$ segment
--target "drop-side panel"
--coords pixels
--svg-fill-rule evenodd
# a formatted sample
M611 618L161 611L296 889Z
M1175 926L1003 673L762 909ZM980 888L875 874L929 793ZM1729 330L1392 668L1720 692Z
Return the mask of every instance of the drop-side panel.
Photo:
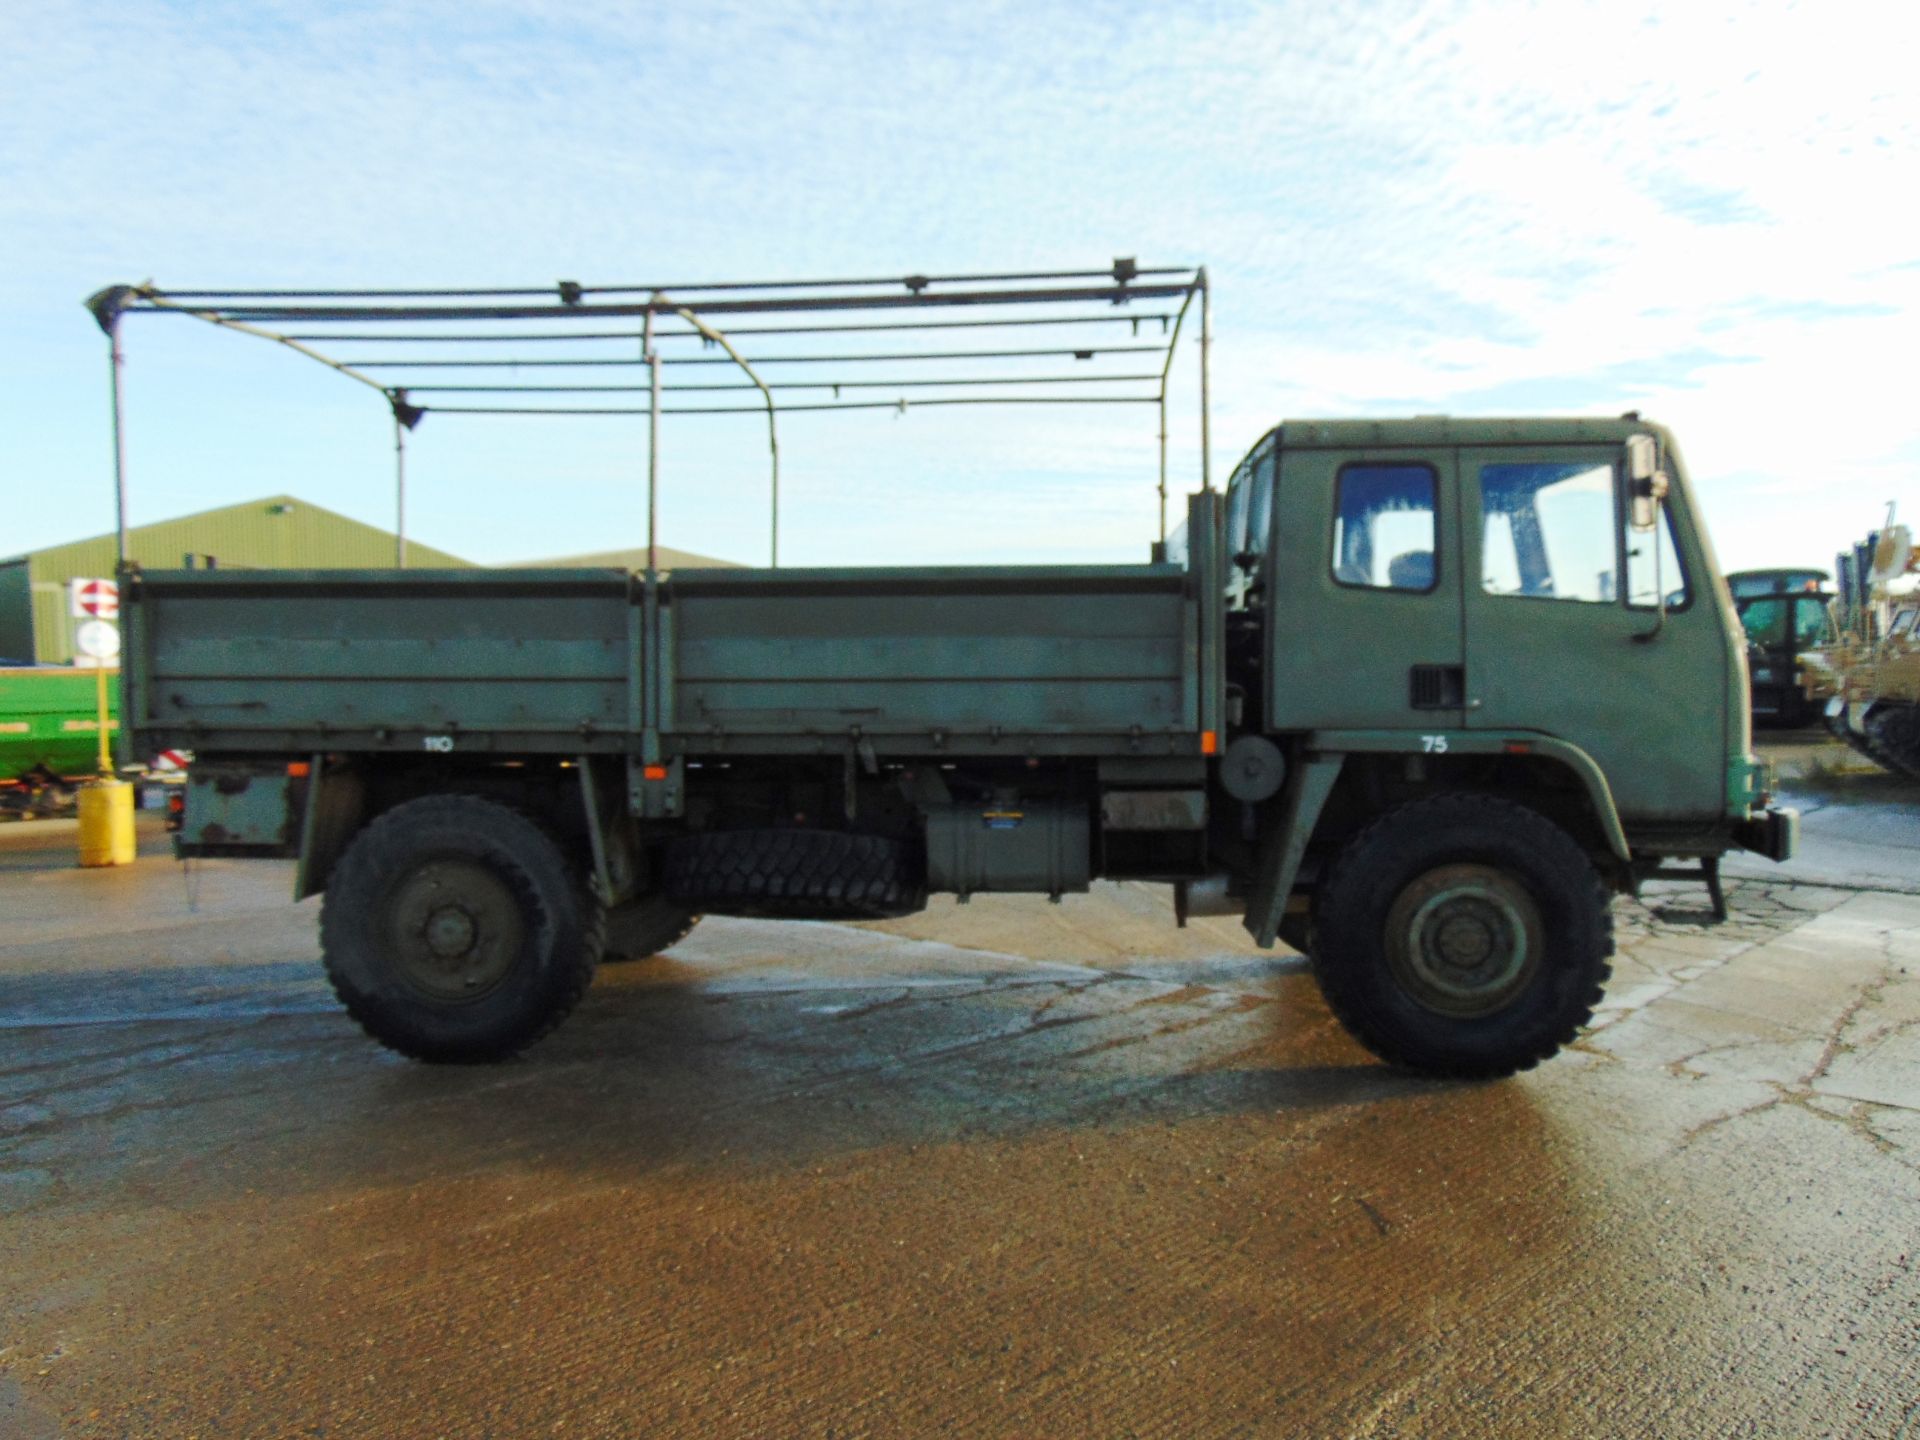
M637 633L625 574L569 571L423 572L367 571L219 572L148 572L130 587L130 643L140 736L148 744L206 749L283 749L304 736L321 749L348 737L383 747L416 748L424 735L515 737L515 743L575 750L591 735L623 736L630 728Z
M667 638L671 671L670 730L681 736L872 735L942 735L949 743L973 736L1192 736L1199 728L1196 668L1198 609L1188 596L1186 572L1175 565L1124 567L683 572L674 575Z

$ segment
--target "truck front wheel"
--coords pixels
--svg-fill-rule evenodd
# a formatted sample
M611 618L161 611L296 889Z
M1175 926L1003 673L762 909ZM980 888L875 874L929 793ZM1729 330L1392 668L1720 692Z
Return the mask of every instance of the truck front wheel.
M1486 796L1451 794L1411 803L1381 818L1348 843L1333 865L1317 909L1312 965L1330 1009L1356 1039L1387 1062L1431 1075L1491 1078L1530 1068L1575 1038L1589 1020L1611 970L1612 930L1609 894L1582 848L1557 825L1524 806Z
M573 1009L588 986L603 943L603 909L562 851L539 826L514 810L477 796L439 795L408 802L379 816L356 837L329 878L320 931L326 971L337 995L365 1032L391 1049L426 1061L471 1062L509 1058L551 1030Z

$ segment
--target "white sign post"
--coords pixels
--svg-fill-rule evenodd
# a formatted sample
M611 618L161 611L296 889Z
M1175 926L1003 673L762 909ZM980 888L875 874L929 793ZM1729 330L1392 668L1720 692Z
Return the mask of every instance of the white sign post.
M110 619L90 618L81 622L75 630L76 666L90 661L96 673L98 755L99 771L102 777L110 777L113 772L109 732L109 715L106 670L117 658L121 649L121 637L117 627Z
M97 668L114 664L121 649L116 622L119 611L119 592L115 580L78 578L68 581L69 613L74 624L72 634L73 662L77 668Z
M75 648L79 655L86 657L98 664L109 664L119 656L121 649L120 631L111 621L104 619L86 619L77 626L75 632Z

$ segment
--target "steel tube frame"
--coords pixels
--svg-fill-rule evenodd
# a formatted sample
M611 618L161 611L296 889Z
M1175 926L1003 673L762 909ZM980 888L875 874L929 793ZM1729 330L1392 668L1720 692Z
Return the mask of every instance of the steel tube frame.
M659 434L661 411L660 360L653 338L653 314L650 310L645 319L642 343L643 355L650 371L650 391L648 444L647 559L648 582L651 587L657 568L657 549Z
M667 393L743 391L748 390L817 390L961 387L995 385L1025 385L1151 383L1159 377L1151 374L1008 377L1001 376L866 380L778 381L766 384L685 383L665 386ZM637 393L648 387L633 385L583 383L504 385L478 384L433 384L408 386L412 393L516 393L520 394Z
M406 567L406 431L428 412L486 415L648 415L648 571L658 569L659 420L667 414L766 414L771 473L770 560L779 566L780 472L777 416L780 411L907 410L912 406L1156 404L1159 414L1158 500L1160 541L1167 539L1168 386L1185 318L1197 291L1201 304L1201 489L1211 491L1210 402L1211 312L1209 276L1203 267L1142 269L1123 259L1110 270L804 281L730 282L676 288L701 297L668 296L664 287L557 285L554 289L164 292L152 285L111 287L88 301L111 344L118 547L122 566L128 558L123 397L124 354L117 324L125 311L182 314L283 345L383 394L395 410L396 566ZM1180 297L1178 313L1012 316L737 327L734 335L793 335L1126 323L1134 330L1158 320L1166 339L1162 371L1157 375L963 376L941 379L769 381L704 314L761 314L1131 302ZM635 393L642 387L618 385L425 385L386 384L361 370L637 365L648 367L647 406L414 406L405 400L408 392L542 394ZM641 358L334 360L305 342L327 340L449 344L573 340L640 340ZM375 330L292 336L265 327L264 321L320 320L379 327L401 321L586 320L638 317L641 329L485 334L397 334ZM764 357L759 364L906 363L1071 355L1076 359L1163 350L1148 344L1012 350ZM1026 394L901 396L887 401L841 400L842 390L1151 383L1158 380L1157 395ZM737 365L752 384L662 384L664 365ZM762 405L664 405L663 393L740 391L758 389ZM658 342L698 337L725 350L728 359L661 356ZM833 402L778 403L775 390L833 390ZM867 289L904 285L906 294L740 293ZM584 296L646 294L639 303L583 304ZM341 304L358 300L466 300L467 304ZM314 305L238 305L233 302L307 300L334 302ZM659 330L656 320L670 316L688 325L685 331ZM502 300L544 299L557 293L559 304L497 304ZM928 293L937 284L992 287Z
M731 336L906 331L1130 323L1137 329L1140 324L1159 320L1164 328L1173 317L1163 311L1136 315L1058 316L825 325L732 327ZM610 331L461 334L429 333L425 334L361 333L293 334L286 338L304 342L349 340L360 343L500 343L609 340L636 341L640 334L631 330ZM697 339L697 332L665 332L656 339Z
M697 329L703 336L723 349L761 392L766 407L771 461L770 548L770 568L779 568L779 453L776 423L776 403L769 387L722 333L706 325L692 310L682 307L675 311L685 321ZM654 368L656 405L661 387L658 380L659 368L657 361ZM737 390L744 387L724 387Z
M1210 357L1212 342L1210 286L1207 271L1203 266L1197 273L1197 283L1200 295L1201 310L1200 407L1202 492L1211 492L1210 397Z
M797 299L744 299L701 302L702 314L740 314L997 305L1085 303L1099 301L1122 303L1146 299L1169 299L1185 295L1193 286L1189 284L1165 285L972 291L937 294L820 296ZM259 324L298 321L381 323L398 321L533 320L576 317L609 318L634 317L671 310L673 305L652 301L635 304L578 305L362 307L324 306L222 307L230 322ZM156 311L177 313L195 313L187 306L155 304ZM154 303L168 298L162 291L143 291L140 298Z
M406 428L396 410L393 420L396 461L396 530L395 534L396 568L404 569L406 565Z
M1168 537L1167 522L1167 459L1168 425L1167 394L1170 375L1177 352L1179 337L1193 296L1189 293L1174 318L1172 332L1167 345L1163 367L1159 380L1158 409L1158 484L1159 540L1163 548Z
M127 514L127 490L123 383L125 356L119 328L119 316L115 315L109 328L112 434L116 504L116 572L124 570L129 562L129 528Z
M490 289L437 289L188 291L170 292L176 299L407 298L518 297L629 293L659 296L671 292L689 293L894 286L898 284L916 292L930 285L1121 278L1121 264L1110 269L1067 271L919 276L897 276L790 280L584 286L565 281L554 287ZM1126 267L1127 277L1188 274L1191 267Z
M1050 396L939 397L912 399L777 404L778 414L833 411L892 410L904 414L917 409L958 406L1081 405L1152 405L1157 403L1153 396L1090 396L1068 397ZM650 413L649 409L634 407L561 407L461 406L432 406L431 414L560 416L579 415L640 415ZM723 415L764 413L764 405L742 406L663 406L661 415Z
M919 352L908 351L843 355L784 355L759 357L759 365L785 364L915 362L1044 357L1086 359L1119 354L1164 354L1167 347L1156 344L1067 348L1035 348L1000 351ZM644 363L636 359L600 356L557 359L461 359L439 358L352 359L340 363L369 369L410 367L424 369L474 368L553 368L636 367ZM662 359L664 367L713 366L738 363L731 358L687 356Z

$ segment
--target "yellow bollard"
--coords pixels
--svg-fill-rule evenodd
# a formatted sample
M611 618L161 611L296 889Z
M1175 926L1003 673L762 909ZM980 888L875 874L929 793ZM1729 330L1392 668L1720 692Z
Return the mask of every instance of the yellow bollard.
M133 784L124 781L101 779L83 784L79 789L78 807L79 819L79 863L83 868L132 864L136 855Z

